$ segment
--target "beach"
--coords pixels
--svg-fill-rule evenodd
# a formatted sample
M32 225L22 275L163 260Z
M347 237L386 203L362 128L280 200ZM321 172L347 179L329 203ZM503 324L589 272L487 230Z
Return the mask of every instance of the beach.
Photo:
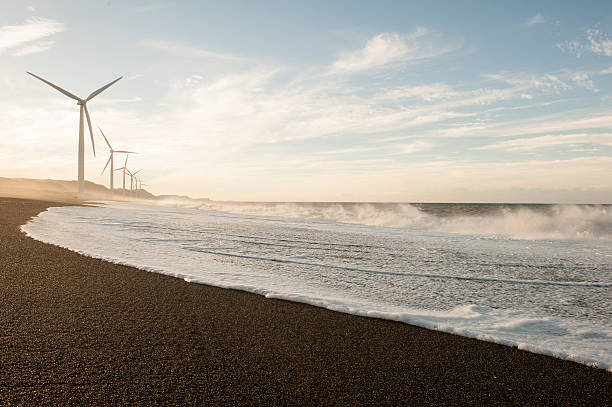
M600 369L508 347L385 320L354 316L298 303L271 299L249 293L212 287L91 258L25 237L19 228L33 216L61 203L0 197L0 356L0 404L30 405L220 404L241 405L418 405L463 404L492 405L526 404L541 405L612 405L612 374Z

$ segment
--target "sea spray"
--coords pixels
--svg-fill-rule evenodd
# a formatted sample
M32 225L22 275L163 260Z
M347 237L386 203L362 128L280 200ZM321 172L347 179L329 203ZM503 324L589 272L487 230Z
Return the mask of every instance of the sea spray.
M405 228L415 228L434 231L522 239L561 239L572 240L595 239L612 240L612 205L561 205L477 204L419 204L397 203L256 203L203 201L191 200L160 201L161 205L248 215L306 219L316 219L360 225Z

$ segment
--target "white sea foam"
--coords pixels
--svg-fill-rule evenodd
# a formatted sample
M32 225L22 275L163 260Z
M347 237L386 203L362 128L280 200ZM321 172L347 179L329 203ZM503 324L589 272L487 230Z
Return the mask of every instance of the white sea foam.
M436 216L420 209L413 204L400 203L396 204L374 204L368 203L358 204L336 203L248 203L187 200L173 199L159 202L158 204L193 209L198 209L248 215L306 219L316 219L371 226L427 229L434 231L467 234L476 234L521 239L557 239L580 240L597 239L612 240L612 207L608 205L552 205L544 210L538 206L506 206L495 212L482 215L475 213L469 215L458 213L453 216Z
M561 226L572 236L586 227L598 239L550 240L556 231L548 232L549 240L519 240L487 236L487 230L467 234L469 228L484 228L475 216L456 216L436 217L410 205L400 205L402 215L411 219L409 227L381 227L377 224L389 224L397 212L393 205L382 209L373 205L310 205L292 204L251 206L236 204L236 209L196 205L192 208L113 203L105 207L73 207L51 208L22 228L34 238L68 248L90 256L173 276L187 281L243 290L274 298L306 303L345 313L394 320L507 345L571 360L612 371L612 263L610 241L604 238L609 215L608 207L554 207L541 214L533 210L522 213L520 208L492 214L502 223L525 218L525 224L538 223L533 219L545 219L535 229L546 231L551 218L561 222L564 215L582 220L590 226L581 227L575 220L566 222L574 226ZM502 227L492 222L497 236ZM279 216L281 207L287 217ZM363 225L371 220L376 226ZM351 218L348 213L361 214Z

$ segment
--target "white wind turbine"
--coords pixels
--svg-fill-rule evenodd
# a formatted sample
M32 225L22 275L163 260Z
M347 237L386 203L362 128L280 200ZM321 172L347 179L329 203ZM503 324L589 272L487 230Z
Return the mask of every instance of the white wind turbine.
M114 153L122 153L129 154L136 153L131 151L121 150L114 150L103 132L100 127L99 129L104 139L108 146L110 151L110 155L108 160L101 174L103 174L110 162L110 185L111 197L114 192ZM127 161L127 155L126 157L126 163Z
M142 189L142 187L143 183L141 178L135 177L136 191L136 196L139 197L141 193Z
M128 170L127 170L130 176L131 176L131 180L130 185L132 192L134 188L133 187L134 181L136 181L136 187L137 185L138 179L135 175L142 171L142 169L139 169L139 170L133 173Z
M123 192L125 195L125 183L126 171L129 172L129 171L127 168L127 163L129 156L130 155L126 155L126 160L125 158L124 166L120 168L115 169L115 171L122 171L123 173L123 184L122 186Z
M78 192L79 196L82 196L84 191L84 121L83 117L85 112L91 138L93 152L95 158L95 148L92 128L90 116L87 107L86 103L122 78L120 77L91 93L87 98L83 99L30 72L26 72L29 74L40 80L67 96L77 101L77 103L80 107L79 135L78 152Z
M139 185L140 185L139 192L138 192L140 197L141 196L143 195L143 194L144 189L142 188L148 184L143 183L141 179Z

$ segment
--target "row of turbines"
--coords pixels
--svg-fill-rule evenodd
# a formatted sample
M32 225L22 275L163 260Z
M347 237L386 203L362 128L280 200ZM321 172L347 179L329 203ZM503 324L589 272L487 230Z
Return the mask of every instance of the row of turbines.
M96 156L95 149L94 136L89 112L86 103L120 80L122 76L91 93L87 98L83 99L48 81L30 72L26 72L57 90L68 97L77 101L77 104L80 108L79 131L78 154L78 195L83 197L84 191L84 116L86 118L90 134L94 157ZM102 172L102 175L110 163L110 185L111 197L114 193L114 171L123 171L123 191L126 192L126 175L130 176L130 191L140 191L145 185L140 178L135 176L143 170L133 172L128 169L127 162L130 154L136 154L132 151L122 150L114 150L110 143L100 128L99 129L110 151L110 155ZM125 161L123 167L114 169L114 153L122 153L126 154Z
M138 177L135 176L142 171L142 169L132 172L127 168L127 165L129 154L136 154L136 152L124 150L114 150L101 128L99 129L105 141L109 148L109 158L101 173L102 175L110 163L110 185L111 195L114 191L114 171L123 171L123 183L122 187L123 191L126 191L126 173L130 178L130 191L140 191L145 184L141 182L143 181ZM124 165L120 168L114 168L114 153L122 153L126 154Z

